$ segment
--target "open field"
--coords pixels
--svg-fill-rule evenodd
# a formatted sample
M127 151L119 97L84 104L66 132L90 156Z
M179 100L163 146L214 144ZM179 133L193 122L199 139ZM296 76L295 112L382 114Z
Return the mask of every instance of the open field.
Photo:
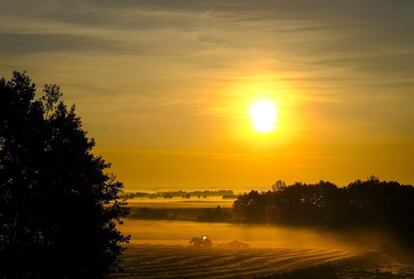
M154 244L177 245L188 245L189 240L193 237L205 235L210 237L214 244L221 244L236 240L248 243L251 247L264 248L288 248L303 249L354 250L359 248L351 245L334 234L321 232L315 230L283 227L226 223L214 223L186 221L146 220L126 219L124 224L120 228L123 233L131 235L131 244ZM373 242L377 243L377 240L369 236ZM363 239L364 242L368 245L368 242Z
M376 232L356 232L340 234L321 230L271 226L238 224L234 223L219 223L197 222L191 220L216 201L201 201L197 203L186 200L146 200L129 204L134 208L141 208L147 202L152 210L172 210L191 218L187 221L167 220L144 220L130 216L120 228L125 233L131 235L131 241L121 259L122 270L111 275L111 278L270 278L288 279L297 278L351 279L363 278L367 279L388 278L414 278L414 265L406 264L378 251L387 240ZM189 247L189 241L192 237L207 235L214 244L210 247ZM236 240L249 244L247 248L226 247L226 243Z
M162 245L131 245L125 253L123 266L124 271L113 278L231 278L252 277L255 275L268 275L283 271L288 271L323 263L340 261L351 257L352 253L335 250L318 250L276 249L254 248L238 249L216 248L199 248L177 245L172 245L168 246Z
M207 221L230 221L232 218L232 207L234 200L232 199L223 199L220 197L213 197L203 198L199 199L193 197L189 199L179 198L164 199L164 198L151 199L147 198L136 198L128 200L128 206L131 210L128 219L180 220L185 221L199 221L202 219L210 219ZM218 207L220 207L220 214L218 215L213 212L208 215L208 210L213 210Z
M290 278L359 279L364 278L368 279L389 278L414 278L414 267L402 264L384 255L373 253L359 256L346 251L336 250L310 249L295 249L241 248L236 249L215 247L205 248L200 248L178 245L129 245L122 258L122 271L114 274L110 278L253 278L275 278L286 279Z
M218 206L222 208L231 208L235 199L223 199L220 197L196 198L193 197L189 199L179 198L164 199L164 198L151 199L147 198L136 198L128 200L128 206L133 208L137 207L160 208L214 208Z

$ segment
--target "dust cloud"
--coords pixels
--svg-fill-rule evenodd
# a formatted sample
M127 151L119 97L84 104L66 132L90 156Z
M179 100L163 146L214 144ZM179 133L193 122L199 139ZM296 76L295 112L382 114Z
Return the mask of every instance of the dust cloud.
M378 233L374 232L351 231L347 232L339 233L324 230L308 229L290 227L253 225L226 223L207 223L187 221L134 220L128 219L121 227L122 231L131 235L131 244L138 244L188 245L189 241L192 237L206 235L213 241L213 245L223 244L236 240L248 243L250 247L265 248L313 249L334 249L345 250L355 252L366 252L380 249L392 242L389 239Z

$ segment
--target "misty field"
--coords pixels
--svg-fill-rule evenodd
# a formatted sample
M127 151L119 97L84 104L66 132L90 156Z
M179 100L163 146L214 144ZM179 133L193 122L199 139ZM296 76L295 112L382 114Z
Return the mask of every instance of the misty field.
M128 207L137 207L160 208L213 208L219 206L223 208L231 208L235 199L222 199L221 197L217 197L199 198L201 199L193 198L188 199L182 198L175 198L167 199L160 198L156 199L140 198L128 199Z
M232 200L222 200L217 197L207 199L134 199L129 205L133 211L143 207L177 213L183 220L147 220L138 218L133 214L128 217L120 228L122 232L131 235L131 240L121 258L121 270L111 275L112 278L276 278L414 278L414 266L405 264L378 251L378 248L385 244L386 239L378 233L358 232L350 232L342 234L322 230L293 227L254 225L220 222L196 222L196 216L208 208L221 207L225 210L230 210ZM191 247L188 242L194 237L208 236L213 244L209 247ZM249 245L242 248L228 245L235 240Z

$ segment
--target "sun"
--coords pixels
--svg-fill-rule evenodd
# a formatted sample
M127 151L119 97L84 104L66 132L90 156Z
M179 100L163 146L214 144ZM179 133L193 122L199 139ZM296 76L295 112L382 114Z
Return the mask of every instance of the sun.
M249 114L256 130L259 132L264 133L270 132L274 130L277 117L277 111L275 106L273 102L269 100L258 100L251 106L249 110Z

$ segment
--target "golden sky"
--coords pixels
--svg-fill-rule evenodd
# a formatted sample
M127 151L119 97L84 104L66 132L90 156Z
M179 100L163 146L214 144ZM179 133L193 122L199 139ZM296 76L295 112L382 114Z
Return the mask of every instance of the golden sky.
M270 186L276 180L313 182L323 179L342 184L372 175L414 184L414 1L392 0L340 1L329 0L253 1L196 1L68 0L22 1L2 0L0 6L0 75L9 78L13 70L26 70L40 86L45 83L60 83L66 102L76 104L85 128L98 144L95 151L114 164L112 169L125 184L127 190L214 188L244 189ZM249 108L256 100L271 100L277 110L276 130L261 134L255 130L249 115Z

